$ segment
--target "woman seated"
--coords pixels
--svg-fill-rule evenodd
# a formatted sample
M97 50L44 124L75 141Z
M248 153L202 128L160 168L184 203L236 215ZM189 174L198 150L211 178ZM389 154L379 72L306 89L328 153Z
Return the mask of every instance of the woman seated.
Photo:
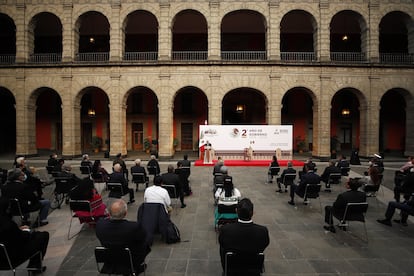
M215 210L215 225L217 225L218 220L222 218L227 219L235 219L237 218L237 214L236 212L232 213L225 213L219 212L219 207L224 206L230 206L237 205L240 198L241 198L241 194L239 190L236 188L234 188L232 181L225 181L223 187L219 187L215 193L215 198L218 203L218 205Z
M362 188L365 193L372 194L378 191L381 183L382 177L379 170L377 166L371 165L368 170L368 171L363 174L365 174L365 178L361 180L363 185Z
M87 200L91 203L92 215L87 211L76 211L75 214L79 219L80 223L87 223L96 222L100 218L109 216L106 209L106 205L103 203L101 195L97 191L94 186L93 181L88 177L83 179L78 186L71 191L70 196L71 200Z
M100 160L95 160L93 165L92 168L92 178L95 180L99 180L103 182L107 182L109 179L109 173L103 168ZM101 177L101 179L97 179L100 177Z

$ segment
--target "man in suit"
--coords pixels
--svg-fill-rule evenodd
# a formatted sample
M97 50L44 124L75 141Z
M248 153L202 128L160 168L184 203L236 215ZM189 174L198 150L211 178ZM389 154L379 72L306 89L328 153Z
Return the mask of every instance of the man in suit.
M142 173L144 174L144 178L146 185L147 188L148 186L148 181L149 181L145 168L141 166L141 159L137 159L133 162L135 162L135 166L132 166L130 170L131 172L132 178L134 173Z
M145 265L142 265L147 255L151 250L149 246L145 242L146 238L146 234L137 222L128 221L125 218L127 214L127 204L121 199L120 199L113 202L109 209L110 219L102 219L97 222L96 227L96 235L102 245L108 248L121 248L128 247L131 251L136 272L143 272L145 269Z
M287 166L287 168L283 170L283 171L280 177L276 179L278 186L279 189L276 191L280 193L282 192L281 185L282 181L284 181L284 178L286 174L296 174L296 170L294 169L291 161L288 161ZM287 192L287 183L283 183L285 186L285 192Z
M113 162L113 166L117 165L115 164L120 164L122 169L122 171L126 180L128 181L129 180L128 177L128 170L125 162L122 157L122 155L123 154L119 153L116 155L116 159Z
M341 155L341 157L336 166L341 170L341 174L344 176L348 176L350 168L350 164L348 160L347 160L345 155Z
M174 185L177 193L180 199L181 203L181 208L185 208L186 206L186 204L184 204L184 197L183 188L178 175L174 173L174 169L173 165L168 165L167 171L168 172L161 175L163 184L168 185Z
M122 167L119 163L116 163L113 167L113 172L114 173L110 174L110 178L107 182L116 183L121 183L122 185L123 190L124 194L129 193L129 200L128 204L134 203L135 202L134 197L134 190L128 187L128 182L124 177L124 175ZM124 195L116 195L112 193L112 195L110 192L110 197L120 197Z
M309 162L305 165L305 169L306 173L302 175L302 176L298 185L294 183L291 184L290 190L290 194L291 200L287 202L291 205L295 205L294 198L295 194L303 198L305 195L306 185L309 184L319 184L320 182L320 176L318 175L314 172L315 168L315 163L311 162Z
M185 195L191 195L192 193L191 189L189 185L189 181L188 179L191 173L191 161L188 160L188 156L186 153L183 157L183 160L178 161L177 166L179 169L178 168L178 173L180 177L181 180L182 178L183 191Z
M243 198L238 204L237 210L238 216L238 222L223 225L220 229L219 239L221 263L224 270L225 258L226 252L253 253L262 253L269 244L269 236L268 229L264 226L259 225L252 222L253 210L253 203L247 198Z
M349 203L357 203L366 202L366 194L363 192L357 190L361 185L358 179L354 178L350 178L345 187L349 190L338 195L336 200L332 206L325 206L325 223L329 225L324 225L324 229L325 229L334 233L336 232L335 228L333 224L333 216L339 217L343 217L348 202Z
M324 170L320 178L321 178L322 181L325 182L325 187L326 187L325 191L331 191L330 188L329 178L330 174L334 173L338 173L341 174L341 170L340 168L335 166L335 161L330 159L329 164ZM340 182L338 182L334 184L338 184Z
M46 270L46 266L41 266L41 260L39 254L33 255L40 250L43 259L46 253L49 239L49 233L41 231L33 231L26 225L19 226L13 221L11 216L8 212L9 200L4 197L0 197L0 243L4 244L7 250L10 260L13 265L18 265L29 258L30 258L27 268L32 268L32 274L36 275L42 273ZM7 262L4 258L0 262L0 266L6 266Z

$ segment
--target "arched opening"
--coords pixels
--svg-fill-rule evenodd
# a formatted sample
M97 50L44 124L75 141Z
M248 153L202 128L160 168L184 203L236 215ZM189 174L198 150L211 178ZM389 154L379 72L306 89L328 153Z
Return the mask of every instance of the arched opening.
M208 33L207 22L204 16L200 13L194 10L184 10L177 14L173 20L172 35L172 60L207 60L208 40Z
M36 147L38 151L44 151L49 154L51 151L56 152L62 152L62 102L60 97L57 92L49 88L40 88L35 92L33 96L37 96L36 105Z
M12 93L7 89L3 87L0 87L0 124L2 129L0 137L0 153L6 153L11 154L16 152L16 111L15 106L16 102L14 97Z
M156 17L152 13L142 10L137 10L128 15L124 23L124 39L125 43L124 52L124 60L157 60L158 56L158 23Z
M0 13L0 42L1 40L0 47L0 63L5 64L15 63L16 51L16 27L12 19L8 15Z
M158 100L154 92L150 89L146 87L134 87L128 92L126 116L127 126L127 149L134 151L142 151L144 150L148 152L152 150L158 151Z
M259 91L255 89L251 88L237 88L227 93L224 97L222 103L222 124L229 124L233 125L242 124L267 124L267 105L266 100L263 94Z
M282 117L281 119L282 125L293 125L293 148L295 151L304 152L312 150L313 138L313 108L314 104L311 91L306 88L300 87L296 87L287 91L282 100Z
M99 88L95 87L87 87L81 91L82 96L81 101L81 112L80 116L81 120L81 148L82 152L90 152L109 151L110 147L110 142L109 105L109 100L107 94Z
M173 112L174 116L173 123L173 146L175 150L186 151L192 151L198 149L198 126L208 121L208 100L204 92L198 88L194 87L184 87L177 92L174 101L174 108Z

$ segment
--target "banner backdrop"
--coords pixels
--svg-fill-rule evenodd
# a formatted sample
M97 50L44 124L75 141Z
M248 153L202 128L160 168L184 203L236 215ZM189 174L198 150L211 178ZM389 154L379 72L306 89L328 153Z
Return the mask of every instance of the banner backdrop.
M251 149L256 152L260 151L265 152L282 152L285 157L292 156L293 145L293 129L291 125L199 125L199 147L202 147L208 143L216 151L243 151L246 149Z

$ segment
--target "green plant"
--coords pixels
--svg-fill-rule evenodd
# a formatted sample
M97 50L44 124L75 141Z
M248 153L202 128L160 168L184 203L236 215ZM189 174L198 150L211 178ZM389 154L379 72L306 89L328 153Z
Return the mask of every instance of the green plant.
M296 140L296 147L298 151L304 151L306 147L306 145L305 140L300 137L302 136L298 136L294 139Z
M176 138L173 138L173 145L174 149L178 146L179 142L178 138L174 137Z
M97 136L93 136L91 140L91 146L95 149L100 149L100 148L102 145L102 138Z
M147 151L149 151L151 147L151 143L149 138L145 138L143 142L144 144L144 149Z

